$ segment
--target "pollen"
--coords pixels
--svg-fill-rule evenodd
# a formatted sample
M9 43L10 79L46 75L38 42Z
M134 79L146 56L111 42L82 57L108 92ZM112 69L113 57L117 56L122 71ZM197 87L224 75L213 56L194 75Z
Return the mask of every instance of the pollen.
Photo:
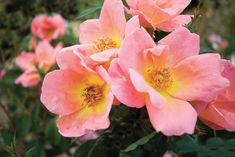
M94 44L94 48L99 52L113 48L117 48L118 46L116 42L112 39L107 37L103 37L101 38L100 38L96 40L95 40Z
M163 67L165 68L160 68L152 69L148 70L148 74L151 85L157 90L163 90L168 88L171 87L171 86L173 82L171 69L169 68Z
M82 97L85 99L83 99L85 104L89 107L90 107L99 102L102 100L103 95L102 91L102 87L101 87L98 85L90 85L86 87L83 91Z

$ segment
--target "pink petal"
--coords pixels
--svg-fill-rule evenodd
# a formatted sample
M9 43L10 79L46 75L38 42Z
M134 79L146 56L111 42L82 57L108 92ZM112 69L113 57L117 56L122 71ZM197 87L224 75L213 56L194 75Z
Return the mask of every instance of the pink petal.
M109 49L98 53L96 53L90 56L89 57L96 62L102 63L110 61L112 59L117 57L118 55L118 51L120 50L116 49Z
M235 96L234 98L235 92L235 66L231 63L229 61L223 60L221 63L223 67L224 68L222 72L222 76L228 79L230 83L229 87L227 87L224 91L223 90L220 94L217 99L219 101L235 101Z
M82 103L76 91L76 88L80 86L80 83L83 78L84 80L84 73L83 75L81 70L80 73L76 73L78 72L66 69L64 70L56 70L47 74L44 79L42 87L41 98L42 102L49 111L56 114L65 115L73 113L75 111L80 108Z
M156 4L153 0L138 0L137 5L138 11L139 11L144 15L146 20L155 28L155 26L170 19L172 15L171 15L158 6Z
M105 115L94 116L96 115L91 115L88 117L83 117L77 112L68 115L62 116L61 115L57 121L57 126L59 129L59 131L63 136L68 137L78 137L86 134L92 131L109 128L110 123L108 118L109 112L110 112L113 100L113 96L110 92L109 95L107 97L107 102L106 113L103 114Z
M20 84L24 87L31 87L35 86L41 81L41 77L40 76L37 72L38 71L33 70L30 70L26 71L15 80L15 84Z
M226 130L235 131L235 122L234 124L235 118L235 102L226 102L218 103L220 102L216 102L209 105L208 106L201 114L200 112L200 119L202 119L206 124L212 128L217 130L226 129Z
M129 69L130 77L131 81L133 85L136 89L138 92L143 93L147 93L149 96L150 101L153 106L158 108L163 106L162 105L164 104L164 100L162 96L155 90L147 84L142 76L138 73L132 69Z
M55 62L56 52L53 47L52 47L48 41L44 40L44 41L39 42L37 46L35 51L36 55L37 62L40 68L45 70L46 71L52 67L52 66Z
M114 37L118 39L118 41L120 41L124 38L124 34L126 25L126 21L124 11L124 7L121 0L105 0L103 6L101 10L100 19L101 27L103 35L109 37Z
M186 7L190 4L191 0L176 0L178 1L174 0L156 0L157 5L165 11L172 15L180 14Z
M189 15L179 15L171 19L159 24L157 27L162 30L168 32L170 32L177 29L178 28L182 26L184 26L188 24L192 21L192 17Z
M140 25L139 18L138 16L133 16L127 23L125 30L125 36L127 36L136 31L139 29L140 29Z
M91 19L93 20L88 20L80 24L79 39L81 44L90 43L94 42L97 39L101 37L102 37L102 35L100 23L98 19Z
M92 117L88 119L83 119L83 117L81 117L80 118L79 113L75 112L75 113L63 116L60 116L58 120L57 121L57 126L59 129L60 134L66 137L79 137L84 135L91 131L99 130L108 128L110 124L109 119L106 117L96 117L96 120L100 120L98 121L94 121L94 118Z
M166 97L165 100L164 106L161 108L157 108L148 101L146 103L147 109L151 123L157 132L162 132L164 135L169 136L175 135L179 136L185 134L183 133L192 134L194 131L195 126L197 119L197 113L194 109L188 102L177 99L170 97Z
M131 8L136 9L137 4L138 0L126 0L127 3Z
M142 65L141 65L143 57L141 53L143 51L146 49L154 47L155 45L154 41L152 39L148 33L142 28L137 31L133 32L133 33L125 38L121 46L120 51L119 60L119 64L124 73L126 74L130 73L128 71L129 68L132 68L136 70L141 68ZM128 58L128 62L127 60Z
M84 69L84 66L82 66L82 62L83 62L81 58L81 56L80 58L78 54L77 56L78 50L80 53L79 47L80 49L80 45L75 45L70 47L64 48L63 48L57 56L57 63L61 70L62 69L69 69L80 72L80 71Z
M116 79L112 81L111 85L111 89L113 93L119 101L129 107L142 108L145 104L145 95L138 92L132 84L131 82L123 79Z
M181 27L174 31L164 38L158 42L161 45L168 45L170 49L170 53L168 64L170 65L174 65L180 61L190 56L199 54L200 44L200 37L196 34L192 33L187 29L183 27Z
M118 63L118 58L116 58L112 60L108 69L108 72L112 79L119 78L123 78L124 76L124 74L121 69Z
M151 20L142 13L141 11L133 9L134 8L130 8L130 9L126 11L127 13L131 15L136 16L138 15L140 23L141 23L141 25L148 28L149 27L151 27ZM155 28L155 24L153 27Z
M229 84L228 80L221 76L220 69L220 56L216 54L203 54L205 55L201 55L193 56L189 57L180 62L175 66L173 70L175 79L175 87L174 89L173 87L171 91L169 91L172 96L179 98L183 100L190 101L197 100L209 102L213 100L217 96L219 92L228 86Z
M22 52L21 53L16 59L16 63L22 70L35 69L35 65L36 61L35 59L35 55L34 53Z
M108 84L110 84L111 80L111 79L108 73L104 67L102 66L97 66L96 70L97 72L104 81Z

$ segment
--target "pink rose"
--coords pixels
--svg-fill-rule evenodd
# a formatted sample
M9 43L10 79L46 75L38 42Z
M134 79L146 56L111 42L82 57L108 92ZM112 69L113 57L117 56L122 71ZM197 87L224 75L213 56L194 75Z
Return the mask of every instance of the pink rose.
M56 56L58 52L62 47L62 46L63 45L59 44L54 48L50 45L48 41L44 40L45 41L40 41L35 50L35 53L31 52L21 52L21 53L16 59L16 64L25 72L17 78L15 82L17 84L21 84L25 87L31 87L37 85L41 79L41 78L38 72L38 68L44 72L48 72L49 70L55 63Z
M57 60L58 66L61 68L58 70L52 71L45 76L42 87L41 100L47 109L51 112L58 115L59 117L56 123L60 133L66 137L79 137L87 134L92 131L108 128L110 124L109 117L109 112L110 112L113 100L113 95L110 90L110 84L109 86L110 79L105 69L101 67L97 67L97 70L95 71L88 69L81 64L82 61L74 53L72 48L66 48L59 53Z
M158 42L157 46L150 36L143 28L136 31L126 38L124 40L120 50L119 58L112 61L109 72L112 77L111 86L112 91L118 100L130 107L140 108L146 105L150 120L153 126L157 132L163 132L166 136L177 135L181 135L185 133L192 134L194 130L197 119L197 112L189 102L193 100L211 101L216 97L219 92L229 85L228 80L221 76L220 67L220 57L216 54L207 54L199 55L199 36L190 32L190 31L183 27L177 29L167 36Z
M150 26L154 28L155 29L160 29L164 31L171 31L181 26L188 24L191 20L192 17L189 15L180 15L186 7L190 4L191 0L140 0L126 0L130 8L127 12L132 15L139 15L142 25L146 26Z
M31 30L32 34L39 38L43 40L47 40L50 41L57 38L65 33L65 21L61 15L56 15L50 16L41 15L34 18L31 25Z

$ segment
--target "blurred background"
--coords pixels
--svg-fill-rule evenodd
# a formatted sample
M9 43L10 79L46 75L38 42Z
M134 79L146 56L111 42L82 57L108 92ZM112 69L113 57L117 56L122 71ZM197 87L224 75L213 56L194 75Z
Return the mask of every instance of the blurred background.
M93 146L98 144L94 141L83 143L87 140L81 138L77 139L65 138L58 134L55 124L56 117L48 113L46 109L42 107L39 99L40 95L40 85L32 88L24 88L19 85L14 85L15 79L21 74L21 70L15 65L15 58L22 51L30 50L28 44L31 37L30 32L30 26L33 18L38 15L58 13L62 15L68 23L65 35L57 39L63 42L64 46L68 46L79 43L78 34L79 24L86 19L97 17L103 2L100 0L6 0L0 0L0 157L52 157L56 156L65 157L72 156L77 157L108 156L106 157L118 156L120 149L124 149L131 143L152 131L149 123L143 115L141 111L132 110L122 107L115 109L112 113L114 122L111 131L105 133L103 138L99 141L99 148ZM185 11L194 15L195 19L190 27L192 31L198 33L201 37L201 53L208 52L217 52L224 58L229 59L235 64L235 0L193 0ZM199 123L195 136L187 136L148 140L140 148L137 143L133 157L154 156L154 151L160 152L168 150L172 152L174 156L208 156L219 157L228 156L235 157L235 134L227 131L214 131ZM172 141L168 146L162 145L160 150L156 150L157 146L163 141ZM115 119L121 112L126 119ZM133 123L141 117L144 123ZM137 128L146 128L139 132L132 132ZM96 150L94 152L87 154L91 148ZM130 157L125 154L121 157ZM118 124L122 121L123 125Z

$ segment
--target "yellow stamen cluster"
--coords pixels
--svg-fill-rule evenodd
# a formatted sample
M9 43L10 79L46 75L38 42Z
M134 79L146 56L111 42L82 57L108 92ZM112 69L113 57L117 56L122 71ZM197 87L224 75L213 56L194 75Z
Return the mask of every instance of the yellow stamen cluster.
M113 48L117 48L118 46L116 42L110 38L106 37L104 37L97 39L94 43L94 48L99 52Z
M99 85L90 85L86 87L83 91L82 97L84 97L84 103L89 107L99 102L99 100L100 102L103 96L102 89Z
M163 90L169 88L172 84L173 80L172 77L172 73L170 69L171 68L167 68L163 67L165 68L156 68L155 70L155 68L148 70L148 74L151 85L157 90Z

